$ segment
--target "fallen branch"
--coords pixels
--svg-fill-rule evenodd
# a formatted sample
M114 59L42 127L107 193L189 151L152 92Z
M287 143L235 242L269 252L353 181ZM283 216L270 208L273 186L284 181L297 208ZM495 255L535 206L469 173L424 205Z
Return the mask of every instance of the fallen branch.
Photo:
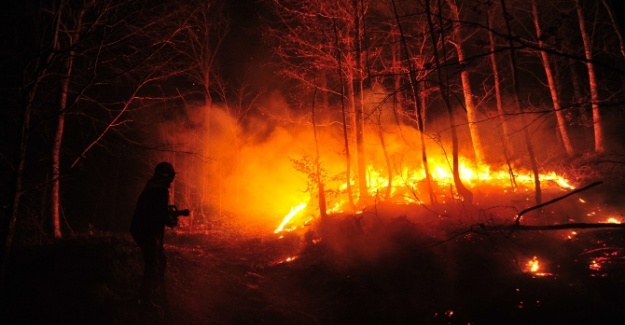
M518 213L516 218L515 221L516 226L520 226L519 223L521 216L526 213L540 208L556 202L575 194L576 194L583 191L595 186L599 185L603 183L602 181L598 181L591 184L581 188L572 191L564 195L538 205L525 209Z
M625 229L625 224L613 223L570 223L566 224L546 225L521 225L517 224L504 226L493 226L491 227L483 225L479 225L480 228L484 230L509 230L514 231L518 230L525 231L548 230L578 229L597 229L610 228Z

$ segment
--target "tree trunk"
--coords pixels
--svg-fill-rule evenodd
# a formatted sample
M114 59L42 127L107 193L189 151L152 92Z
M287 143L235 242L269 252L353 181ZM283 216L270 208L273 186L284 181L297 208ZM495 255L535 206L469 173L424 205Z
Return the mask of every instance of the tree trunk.
M563 113L554 75L549 62L549 57L546 51L540 50L540 55L545 72L557 121L558 130L567 154L571 158L574 154L573 146L566 128L566 120ZM538 8L535 0L531 1L532 6L533 20L539 47L542 49L545 46L541 29Z
M13 242L15 226L17 221L19 212L21 197L23 193L23 180L28 143L31 114L33 106L33 101L38 89L39 84L43 76L47 74L46 68L49 62L45 62L43 70L39 74L37 80L33 83L33 88L29 91L23 113L21 117L20 134L20 140L17 146L17 157L13 187L14 194L10 208L10 217L6 234L6 238L1 238L4 240L3 244L2 267L0 271L0 292L3 292L5 281L6 271ZM50 55L50 60L53 55Z
M364 130L365 126L364 121L364 88L365 76L364 71L363 40L364 28L362 12L359 0L353 0L354 10L355 11L354 18L355 35L354 42L356 52L356 56L355 60L356 68L355 82L357 87L355 91L354 101L355 117L354 115L357 155L358 178L359 192L359 202L366 202L369 196L367 182L367 170L366 166Z
M570 73L571 83L573 88L573 92L572 105L576 105L578 113L578 118L583 121L583 124L586 124L586 122L591 120L591 117L588 113L586 109L586 101L584 98L586 97L583 90L582 82L576 68L578 61L571 58L567 58Z
M424 112L425 102L423 94L419 90L420 85L417 80L414 65L413 67L411 57L399 18L396 7L395 0L392 1L395 19L400 33L400 39L406 62L408 66L412 99L421 143L421 154L423 167L424 169L430 203L435 205L436 201L433 188L433 181L429 169L426 146L424 136L424 124L425 116Z
M320 156L319 149L319 143L317 134L316 117L316 110L315 108L317 88L316 87L313 96L312 109L311 107L313 133L315 144L315 181L317 186L318 194L318 206L320 213L320 217L323 218L327 217L327 207L324 187L323 180L321 174Z
M622 34L620 25L618 23L617 19L615 19L613 11L611 7L606 0L602 0L602 4L603 4L610 18L611 23L614 31L617 37L619 42L619 46L621 54L622 57L625 58L625 45Z
M460 75L465 106L470 134L475 156L475 160L478 165L485 163L485 157L481 137L479 133L478 122L479 119L477 109L474 103L469 73L467 69L467 64L465 60L465 53L463 45L464 40L460 22L460 16L458 7L454 0L445 0L450 8L453 20L452 43L456 49L458 60L460 67Z
M68 107L68 99L70 79L72 74L73 63L75 52L74 47L78 40L82 26L82 21L86 9L84 7L79 10L73 27L68 38L69 43L66 47L70 49L65 66L64 76L61 81L59 109L57 120L57 127L54 139L51 157L52 161L52 182L51 205L52 218L55 238L62 238L60 218L61 209L60 194L60 154L62 145L62 141L65 128L65 118ZM61 51L61 39L57 37L53 46L56 52ZM64 8L60 8L61 12Z
M589 78L589 87L591 98L592 116L594 132L594 138L595 152L599 153L605 151L605 140L603 134L603 126L599 103L599 94L598 85L593 62L592 46L590 36L587 31L583 12L580 0L575 0L580 30L584 46L585 60Z
M506 26L509 44L510 60L510 67L514 101L516 110L520 113L522 121L523 134L530 163L534 178L535 190L535 198L536 204L540 204L542 201L542 193L538 168L530 135L529 136L528 125L524 114L524 110L520 103L519 96L519 89L517 77L517 70L514 47L512 30L510 25L509 16L506 9L505 0L501 0L503 15Z
M493 82L495 90L496 105L503 134L502 139L504 147L504 155L507 161L510 155L514 155L515 151L510 138L511 133L510 128L506 119L506 114L503 103L502 97L500 77L496 54L496 46L495 37L493 31L493 26L491 8L487 9L487 22L489 38L491 68L493 73Z
M355 206L353 198L353 192L351 184L351 160L349 140L348 119L349 112L345 104L345 94L344 75L341 52L340 50L339 43L340 35L337 29L335 21L333 19L333 27L335 35L335 45L336 57L338 64L338 72L341 90L340 89L343 132L343 136L346 160L346 187L349 205L352 210Z
M425 3L428 23L430 35L433 46L433 54L438 77L437 84L446 108L449 123L451 131L452 143L452 170L454 182L456 189L465 202L472 205L473 195L463 184L459 174L459 150L458 139L455 120L451 103L449 98L448 83L448 79L444 77L442 67L445 63L445 49L444 42L442 42L443 54L439 56L437 48L434 25L432 19L432 14L430 6L430 1L426 0ZM443 28L442 26L441 26L441 33Z

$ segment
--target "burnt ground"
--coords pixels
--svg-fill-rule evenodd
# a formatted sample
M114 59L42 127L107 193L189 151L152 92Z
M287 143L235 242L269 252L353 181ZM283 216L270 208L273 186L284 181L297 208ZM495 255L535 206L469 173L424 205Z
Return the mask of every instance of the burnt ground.
M349 222L339 222L332 227L335 231L318 241L318 235L277 237L243 236L214 231L206 234L167 234L166 252L168 257L167 283L169 295L169 308L138 306L135 294L141 274L140 253L127 235L105 234L72 238L47 246L14 247L2 295L1 324L527 324L621 324L625 305L625 232L612 229L579 231L574 239L563 239L561 232L488 233L470 232L440 240L431 228L425 230L399 217L365 232L355 231ZM538 255L550 274L540 276L523 273L524 263L533 254ZM298 256L288 263L284 258Z

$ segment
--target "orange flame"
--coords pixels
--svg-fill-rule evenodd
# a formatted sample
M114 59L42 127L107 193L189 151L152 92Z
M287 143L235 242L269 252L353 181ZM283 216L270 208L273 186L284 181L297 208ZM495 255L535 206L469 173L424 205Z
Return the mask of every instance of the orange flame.
M536 256L533 257L533 258L526 263L526 268L527 272L533 273L537 273L539 271L540 267L539 261L538 260Z
M419 185L425 181L426 176L423 168L412 169L407 167L402 168L389 179L383 169L377 169L372 165L367 165L367 194L372 197L381 198L388 203L409 204L423 204L418 197L424 194L419 192ZM515 192L519 187L525 187L525 192L533 187L534 177L532 173L528 171L515 170L512 175L508 166L502 166L496 169L484 164L477 165L468 159L459 157L459 171L460 177L466 186L475 187L482 185L495 186L502 189L502 193L506 193L510 189ZM446 188L454 184L451 163L444 158L437 159L433 157L428 160L431 176L438 188ZM575 189L570 181L554 172L547 172L539 175L540 180L544 182L543 188L553 187L561 189ZM351 211L346 198L337 196L333 202L329 202L327 212L329 214ZM282 232L287 225L292 222L295 216L306 207L306 203L301 203L290 211L282 220L275 233ZM326 188L336 187L339 193L345 193L347 186L347 182L335 184L326 184ZM353 185L354 198L357 203L360 196L357 187ZM445 195L439 193L445 202ZM456 193L454 198L459 199ZM310 201L310 195L306 201ZM356 182L351 180L352 185Z
M274 233L279 233L283 231L284 231L285 226L290 222L292 218L305 208L307 205L307 203L301 203L295 207L291 208L290 212L284 217L282 223L275 229Z

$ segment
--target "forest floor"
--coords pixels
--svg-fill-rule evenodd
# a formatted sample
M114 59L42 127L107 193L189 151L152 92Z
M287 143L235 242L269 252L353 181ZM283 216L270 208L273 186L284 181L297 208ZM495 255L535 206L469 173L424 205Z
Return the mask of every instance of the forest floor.
M252 235L215 227L200 233L167 231L165 249L168 262L166 277L168 304L148 307L137 303L137 293L142 271L141 253L128 234L103 233L75 236L47 245L16 245L12 249L0 297L0 324L585 324L621 324L625 305L625 228L620 224L613 228L542 230L525 231L495 228L512 218L497 219L496 215L508 210L499 197L490 196L482 207L499 206L499 210L472 206L446 206L447 214L433 214L419 206L400 207L405 211L418 213L417 217L380 205L360 215L332 216L297 233ZM602 168L603 174L596 174L597 168L578 169L589 179L607 180L604 185L525 215L523 225L557 225L575 222L597 222L610 216L624 221L622 203L625 190L625 163L610 163L613 169ZM539 269L531 272L528 261L538 262ZM460 215L475 216L475 220L461 219Z
M129 237L112 235L70 239L47 247L21 247L14 251L3 293L0 320L3 324L471 324L571 324L576 323L619 324L625 302L625 233L620 230L590 230L569 241L557 240L551 235L534 233L529 240L512 244L482 236L463 236L434 247L419 247L421 236L402 225L393 232L388 229L384 241L394 250L371 258L357 249L363 242L347 244L338 250L322 243L306 244L299 238L270 238L227 236L221 234L169 235L166 251L168 257L167 284L169 302L168 306L146 307L137 304L136 293L141 274L141 257ZM550 263L550 272L545 274L527 274L517 262L524 251L531 251ZM379 245L380 237L362 239Z

